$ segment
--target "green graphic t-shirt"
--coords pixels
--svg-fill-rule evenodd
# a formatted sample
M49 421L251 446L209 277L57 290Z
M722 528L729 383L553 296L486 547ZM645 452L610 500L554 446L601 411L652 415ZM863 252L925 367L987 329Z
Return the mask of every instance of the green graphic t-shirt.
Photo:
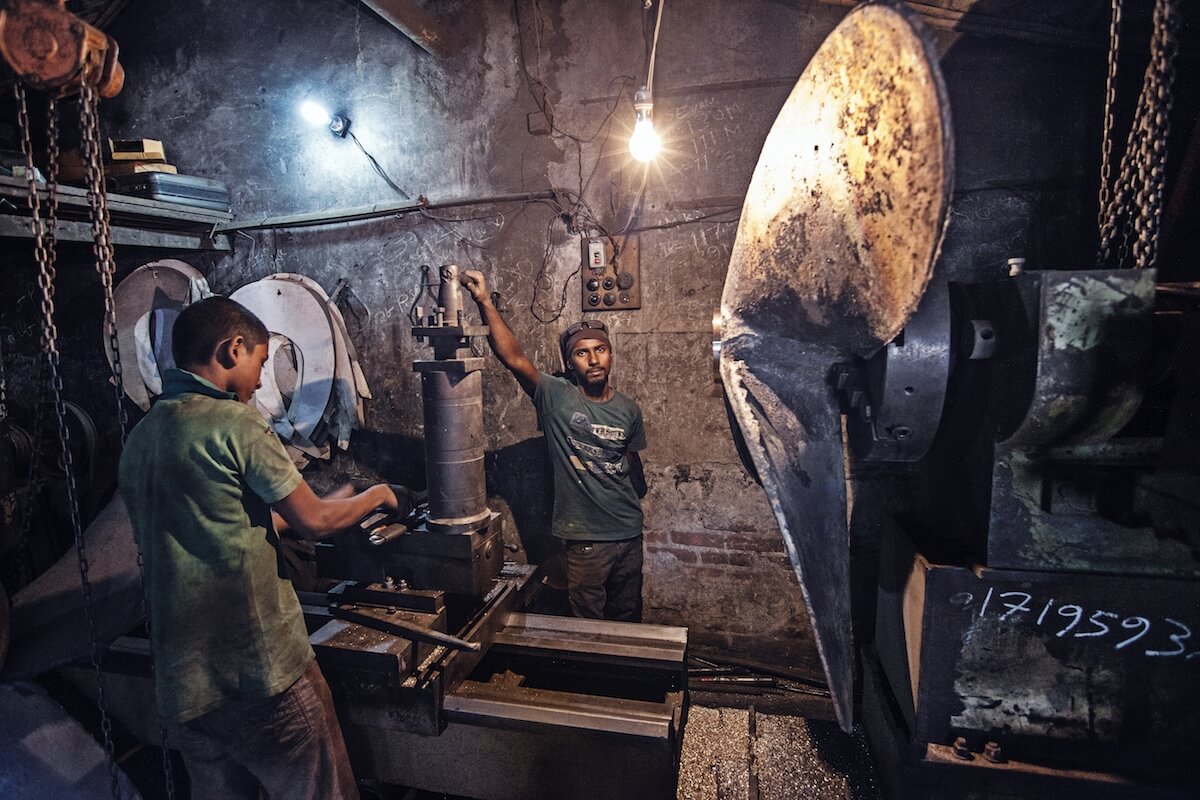
M314 659L299 603L291 582L281 577L269 506L289 495L303 480L273 432L258 412L190 372L171 370L165 374L164 393L130 434L120 462L120 485L144 559L144 574L151 616L159 710L165 719L182 723L234 700L272 696L292 685Z
M635 401L617 391L605 402L590 401L571 381L542 373L533 399L545 436L554 482L553 534L563 539L616 541L641 536L643 517L639 499L631 481L627 452L643 450L646 445L641 412Z

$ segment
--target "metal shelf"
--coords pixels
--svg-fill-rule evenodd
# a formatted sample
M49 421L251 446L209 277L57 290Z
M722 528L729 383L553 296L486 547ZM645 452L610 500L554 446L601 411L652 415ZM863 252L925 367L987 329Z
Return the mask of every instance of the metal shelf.
M230 234L215 231L216 226L227 223L232 219L232 214L180 204L110 193L106 197L111 221L111 238L115 246L185 250L230 251ZM57 190L59 213L56 235L59 241L92 242L92 236L88 214L89 206L86 189L61 184ZM32 238L27 207L27 185L24 179L0 176L0 238ZM49 195L44 184L38 184L39 197L45 202Z

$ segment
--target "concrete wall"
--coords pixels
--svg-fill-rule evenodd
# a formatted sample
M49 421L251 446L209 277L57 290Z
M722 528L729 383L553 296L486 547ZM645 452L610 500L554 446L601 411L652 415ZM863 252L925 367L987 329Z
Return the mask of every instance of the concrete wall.
M408 194L437 200L563 187L579 194L607 231L620 231L631 218L643 176L625 154L633 114L629 97L643 70L644 34L641 3L633 0L438 0L421 4L454 34L454 54L431 57L354 0L134 0L113 27L127 73L126 90L103 108L109 136L161 138L178 171L228 183L238 220L400 200L352 143L301 123L295 108L308 95L349 116L360 141ZM799 589L762 492L740 464L710 371L710 321L722 289L740 203L770 124L806 61L847 9L817 2L723 2L676 0L667 4L658 48L655 118L667 137L667 155L646 174L644 205L630 226L639 231L643 308L601 315L615 332L615 385L642 404L647 426L646 583L647 620L690 626L693 640L819 670ZM346 312L374 397L349 452L306 471L318 487L351 478L421 483L419 384L409 365L421 352L409 333L409 311L420 292L421 266L451 263L482 270L502 295L507 318L536 364L557 370L556 335L579 316L580 243L559 215L579 206L565 200L558 209L541 203L484 204L436 212L452 222L415 215L321 228L256 232L236 239L232 256L191 258L222 294L273 272L303 272L330 290L341 277L350 283ZM1068 51L939 35L959 129L960 186L969 185L956 238L947 247L973 268L988 269L1040 241L1050 224L1075 224L1089 149L1065 142L1098 118L1098 87L1080 80L1100 72ZM491 358L485 377L489 491L509 509L530 560L543 561L552 551L546 466L532 408L512 378ZM856 548L868 591L879 515L856 508ZM1062 177L1070 197L1049 217L1039 216L1037 182ZM531 135L528 115L550 106L556 134ZM998 174L1023 183L1017 194L986 183ZM995 146L998 125L1012 133Z

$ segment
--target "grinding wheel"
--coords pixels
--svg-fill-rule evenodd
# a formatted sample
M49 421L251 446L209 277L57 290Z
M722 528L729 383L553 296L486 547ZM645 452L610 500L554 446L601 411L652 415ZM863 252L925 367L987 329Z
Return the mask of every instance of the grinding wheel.
M732 413L766 491L801 585L840 724L848 732L853 722L853 661L849 584L849 550L842 420L831 377L834 364L856 356L869 356L896 336L915 311L930 280L946 224L953 172L953 146L948 102L935 51L914 14L901 5L870 4L854 8L824 41L791 93L767 137L746 196L722 297L720 371Z

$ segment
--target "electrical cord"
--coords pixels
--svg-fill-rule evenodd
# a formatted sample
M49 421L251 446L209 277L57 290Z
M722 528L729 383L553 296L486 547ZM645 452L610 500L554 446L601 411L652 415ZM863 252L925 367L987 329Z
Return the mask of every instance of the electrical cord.
M653 89L653 80L656 57L656 52L665 0L658 0L658 4L655 24L647 74L647 80L646 85L648 90L652 93Z
M353 131L346 131L347 134L368 160L374 171L396 192L405 199L412 199L408 193L393 181L387 173L375 158L362 144Z

